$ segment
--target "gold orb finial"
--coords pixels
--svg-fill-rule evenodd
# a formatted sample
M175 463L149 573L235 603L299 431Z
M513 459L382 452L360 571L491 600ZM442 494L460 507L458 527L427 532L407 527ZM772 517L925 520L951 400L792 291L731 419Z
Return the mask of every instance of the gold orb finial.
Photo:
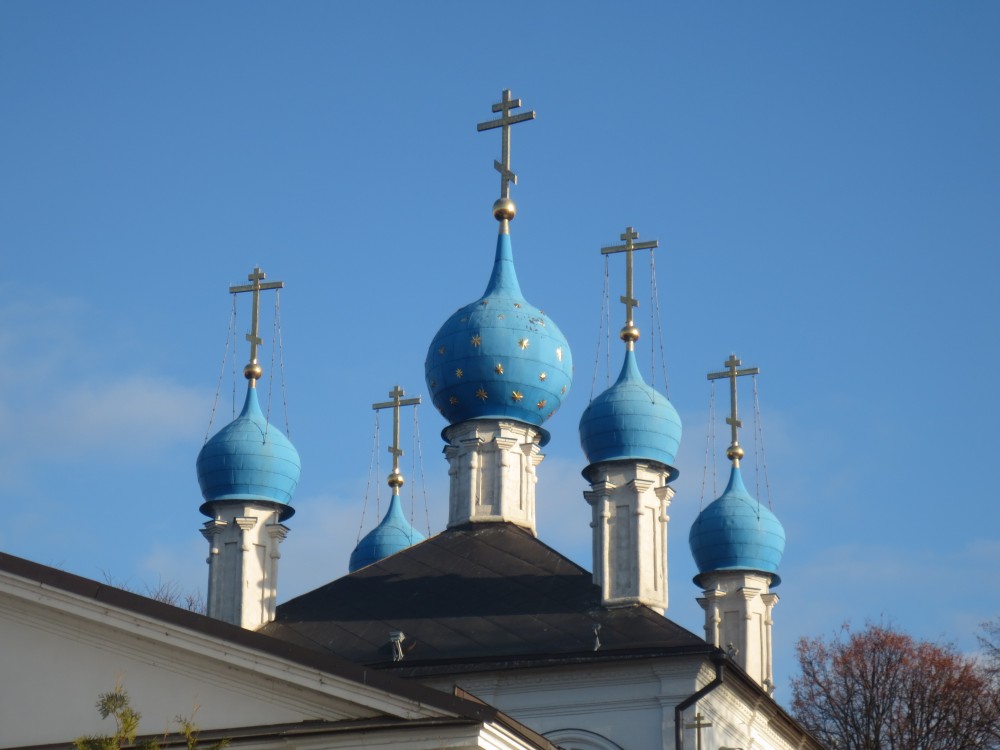
M630 324L623 327L620 332L620 339L629 344L633 343L639 339L640 335L639 329L634 324Z
M493 205L492 210L494 218L499 221L508 221L513 220L516 214L516 206L513 200L508 197L503 197L496 200Z
M387 483L389 486L395 490L403 486L405 480L402 474L396 469L388 476Z
M738 461L742 459L745 455L744 449L734 442L727 450L726 455L728 459Z
M255 361L247 364L243 371L244 377L249 380L259 380L262 375L262 367Z

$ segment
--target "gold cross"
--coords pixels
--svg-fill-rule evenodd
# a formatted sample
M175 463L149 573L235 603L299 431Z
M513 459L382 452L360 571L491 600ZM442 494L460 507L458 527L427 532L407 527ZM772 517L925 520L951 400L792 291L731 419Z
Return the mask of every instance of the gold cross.
M742 422L738 418L736 377L759 374L760 370L756 367L736 369L743 363L733 353L724 364L728 369L725 371L707 374L707 379L712 380L723 378L730 378L731 416L726 418L726 423L731 426L731 443L726 456L733 460L734 466L739 466L739 460L743 457L743 452L738 443L738 428L743 427Z
M698 712L696 714L694 723L690 723L685 725L686 728L694 728L696 731L696 750L701 750L702 744L702 738L701 729L713 726L712 722L704 722L704 717Z
M626 256L626 294L620 297L620 301L626 306L626 326L621 333L626 342L631 350L634 342L638 338L638 329L634 327L633 309L639 306L639 301L633 297L633 254L634 250L653 249L658 248L658 241L654 240L638 243L633 242L640 236L630 225L620 237L626 244L601 248L601 253L605 255L615 253L624 252Z
M246 277L253 283L246 285L238 285L230 286L229 292L233 294L248 292L252 292L252 302L251 331L246 335L246 339L250 344L250 364L247 368L257 366L257 347L263 343L259 335L259 308L260 292L263 290L283 288L285 282L279 281L260 283L267 276L259 267L254 267L253 272ZM258 378L254 377L250 381L254 381Z
M477 124L477 132L493 129L498 127L502 127L502 151L501 162L494 160L494 168L501 174L501 198L510 199L509 183L517 184L517 178L510 168L510 126L517 123L533 119L537 116L534 110L514 115L509 114L511 110L522 106L521 99L512 99L510 90L505 89L502 93L501 101L492 105L492 112L502 112L500 118Z
M394 400L387 402L382 402L371 404L374 410L393 408L393 442L388 451L393 457L393 471L389 478L389 483L393 490L393 494L399 494L399 488L403 483L401 474L399 470L399 459L404 453L399 446L400 436L400 408L404 406L421 404L420 396L403 400L404 392L397 384L388 395Z

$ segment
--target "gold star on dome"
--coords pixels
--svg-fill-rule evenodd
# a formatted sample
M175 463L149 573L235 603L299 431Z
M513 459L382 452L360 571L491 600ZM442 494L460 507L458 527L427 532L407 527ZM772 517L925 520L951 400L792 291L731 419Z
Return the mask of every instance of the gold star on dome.
M520 402L523 398L523 394L516 390L512 392L511 396L514 402Z
M472 336L470 342L473 347L479 347L481 344L481 336L478 334Z
M449 397L449 404L454 406L458 404L458 400L456 396L455 397L454 395Z
M567 388L568 387L564 385L561 389L560 394L563 395L566 393Z
M500 363L499 363L494 367L496 374L500 375L504 374L504 369L502 364Z
M483 401L487 400L488 394L482 386L475 392L476 397Z
M456 377L460 379L464 376L464 371L460 368L456 368L455 373Z
M543 399L543 400L538 401L536 405L539 410L543 409L546 405L547 401Z
M542 371L539 375L539 380L544 382L547 378L547 373Z
M557 347L555 351L556 356L559 362L560 361L561 362L563 358L563 352L561 347Z
M489 304L489 300L484 299L484 300L481 301L481 305L483 306L487 306Z
M443 346L439 346L438 349L438 354L444 354L444 348Z
M501 320L505 319L505 315L503 314L498 314L497 319Z
M554 414L555 412L555 408L548 413L548 414L546 418L551 418Z
M514 307L518 309L522 308L521 307L521 304L519 303L514 303Z
M522 350L526 350L529 346L530 344L529 340L525 338L521 338L518 343L520 347Z

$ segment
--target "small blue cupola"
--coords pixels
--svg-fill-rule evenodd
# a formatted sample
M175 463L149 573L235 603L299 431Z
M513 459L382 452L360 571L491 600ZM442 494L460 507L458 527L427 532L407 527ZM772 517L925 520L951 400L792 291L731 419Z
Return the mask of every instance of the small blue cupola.
M777 571L785 546L785 531L773 512L753 497L745 488L739 465L733 465L727 487L721 496L701 511L691 528L689 535L689 544L700 574L721 571L743 571L771 574L771 587L781 583Z
M747 491L741 474L740 463L745 454L738 438L738 429L742 427L737 404L737 378L748 375L757 376L760 368L752 367L739 369L742 363L733 353L725 363L726 370L707 375L709 380L730 379L731 414L726 420L731 429L731 442L725 454L732 463L730 479L723 494L700 512L689 532L689 544L700 575L695 578L695 584L702 585L701 578L707 574L728 571L767 574L771 576L771 586L781 583L777 571L785 546L785 532L777 518L769 508L762 504Z
M672 476L677 473L673 466L682 435L682 424L677 411L667 398L645 383L639 370L634 350L627 349L621 372L616 382L592 401L582 415L579 426L581 445L589 463L617 460L653 460L671 467Z
M212 518L212 504L222 501L254 501L272 503L282 506L280 515L281 521L293 516L294 509L289 505L300 477L301 464L297 450L281 431L268 423L261 410L256 389L251 381L242 411L237 418L224 427L204 444L197 458L196 465L199 484L205 501L200 511Z
M423 541L425 537L413 528L404 515L399 494L393 494L388 511L377 527L362 538L350 556L349 571L353 572Z

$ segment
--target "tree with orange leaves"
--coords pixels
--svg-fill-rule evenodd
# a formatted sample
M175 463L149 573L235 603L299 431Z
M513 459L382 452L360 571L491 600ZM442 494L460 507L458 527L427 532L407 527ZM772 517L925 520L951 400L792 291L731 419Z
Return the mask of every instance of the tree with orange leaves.
M801 638L796 647L801 674L792 681L792 710L797 719L831 750L975 750L1000 747L1000 687L987 668L960 653L952 646L918 641L888 625L869 623L863 631L853 632L847 625L832 640Z

